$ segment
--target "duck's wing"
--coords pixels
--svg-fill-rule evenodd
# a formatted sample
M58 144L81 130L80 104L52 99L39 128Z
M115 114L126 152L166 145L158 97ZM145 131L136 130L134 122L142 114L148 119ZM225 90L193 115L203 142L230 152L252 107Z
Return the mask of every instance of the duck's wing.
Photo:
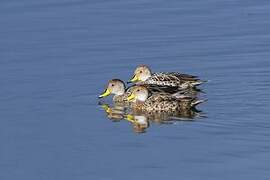
M180 83L179 78L176 77L176 76L164 73L155 73L145 81L140 83L145 84L153 84L161 86L165 86L178 87L181 82Z
M179 103L173 98L171 96L165 95L154 95L147 99L147 100L144 104L144 110L145 108L148 112L157 113L171 113L177 110L178 106Z
M154 93L153 95L148 98L148 101L156 102L169 101L174 101L177 99L170 94L168 93Z
M198 76L191 75L177 72L166 72L162 74L166 74L168 76L175 77L179 80L186 81L193 81L191 82L195 81L199 81L200 79L199 80Z
M145 81L140 83L143 84L153 84L161 86L182 87L181 86L181 84L189 83L185 86L189 87L191 84L193 87L193 83L197 83L194 85L201 84L201 81L195 76L173 72L161 72L159 73L155 73ZM183 89L185 87L184 85Z
M207 99L203 99L202 101L202 99L198 99L197 97L184 96L182 97L181 97L177 99L180 104L186 106L191 106L189 107L194 108L198 105L202 103L207 101Z
M197 100L197 96L192 94L190 94L184 91L179 91L177 92L172 94L164 92L160 92L154 93L147 99L150 101L158 102L165 101L180 101L185 102L189 101L190 102L196 100Z
M164 85L163 86L155 84L144 84L145 87L149 90L151 94L156 93L167 93L171 94L175 93L179 91L178 87L175 87Z
M143 86L147 88L150 94L151 95L157 93L166 93L173 94L179 91L178 87L174 87L165 85L163 86L155 84L142 84L142 83L138 85ZM135 87L139 84L135 84L127 88L125 92L127 93L124 93L129 95L134 87Z

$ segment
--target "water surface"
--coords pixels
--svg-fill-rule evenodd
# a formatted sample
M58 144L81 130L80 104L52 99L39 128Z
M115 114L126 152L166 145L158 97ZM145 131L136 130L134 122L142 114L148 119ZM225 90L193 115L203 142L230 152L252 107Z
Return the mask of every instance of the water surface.
M5 180L24 179L98 179L102 180L127 179L246 179L268 179L270 175L270 143L269 103L270 47L270 1L215 0L197 1L183 0L164 1L158 0L120 1L28 0L0 1L0 81L1 85L0 92L0 141L2 145L0 152L0 177ZM208 102L200 106L201 110L207 114L207 118L200 119L190 122L179 122L167 125L154 124L146 133L140 134L134 133L130 123L122 121L117 123L108 119L99 105L97 96L103 89L108 79L115 78L128 79L138 64L148 64L155 71L179 71L196 75L211 81L201 87L207 94Z

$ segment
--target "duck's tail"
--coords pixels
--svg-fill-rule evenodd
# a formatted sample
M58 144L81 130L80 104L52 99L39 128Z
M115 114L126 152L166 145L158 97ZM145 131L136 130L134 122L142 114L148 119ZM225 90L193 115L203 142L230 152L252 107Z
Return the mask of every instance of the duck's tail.
M195 108L196 106L202 103L207 101L207 99L203 100L200 100L196 99L192 102L191 103L191 107Z
M204 83L209 82L208 80L197 80L199 81L191 82L191 86L194 87L196 87Z

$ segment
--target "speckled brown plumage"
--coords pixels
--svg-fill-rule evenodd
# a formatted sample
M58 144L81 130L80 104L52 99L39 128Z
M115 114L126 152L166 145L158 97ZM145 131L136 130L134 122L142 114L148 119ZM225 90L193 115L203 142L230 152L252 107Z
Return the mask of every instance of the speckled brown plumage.
M165 72L161 72L159 73L155 73L150 76L146 81L139 82L138 84L149 84L162 86L177 87L180 89L184 89L197 86L198 85L202 83L202 81L197 78L199 77L185 74L181 74L176 72L169 72L171 73Z
M138 102L138 101L132 104L132 108L136 111L156 113L172 113L189 109L204 101L195 98L189 97L176 98L169 94L165 93L156 93L151 96L144 102Z

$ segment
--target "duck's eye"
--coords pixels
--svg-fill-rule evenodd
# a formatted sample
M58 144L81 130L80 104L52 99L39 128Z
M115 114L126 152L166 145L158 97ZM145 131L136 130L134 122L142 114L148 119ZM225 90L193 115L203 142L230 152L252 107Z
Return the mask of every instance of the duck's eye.
M141 91L139 90L138 88L137 92Z
M115 84L112 84L112 88L114 85Z
M141 71L138 72L141 73L142 73L142 69Z

